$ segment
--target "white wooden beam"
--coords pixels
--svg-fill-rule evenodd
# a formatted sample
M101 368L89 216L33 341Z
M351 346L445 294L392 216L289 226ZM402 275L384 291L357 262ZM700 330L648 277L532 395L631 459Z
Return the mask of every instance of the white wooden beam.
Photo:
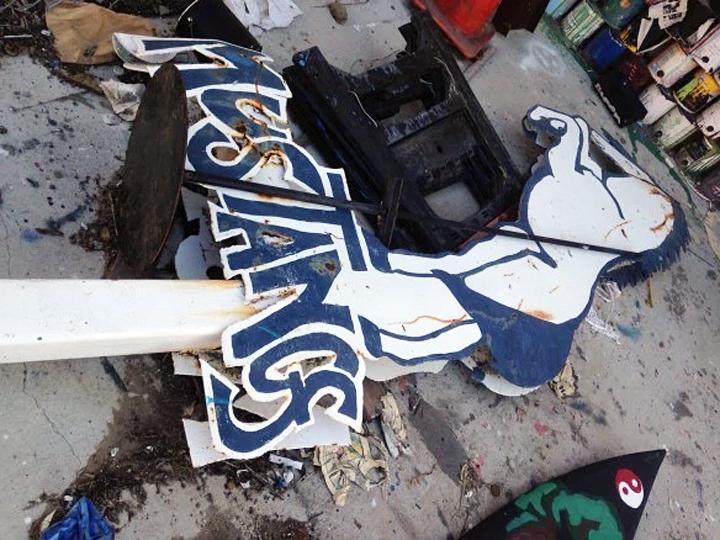
M260 306L246 305L240 281L208 280L201 281L161 280L0 280L0 364L22 362L190 350L206 350L220 347L220 335L228 326L255 313Z

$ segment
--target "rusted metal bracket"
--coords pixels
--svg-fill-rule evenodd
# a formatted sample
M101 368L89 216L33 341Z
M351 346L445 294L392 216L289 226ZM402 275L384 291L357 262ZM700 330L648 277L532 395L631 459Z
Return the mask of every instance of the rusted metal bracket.
M371 215L380 216L389 221L386 217L394 213L393 221L397 219L410 222L430 225L451 230L464 231L468 233L485 233L491 235L528 240L541 243L618 255L634 258L639 256L639 253L610 247L584 243L487 226L475 225L434 217L428 217L418 216L408 212L399 211L396 206L394 212L389 211L386 207L374 204L339 199L285 188L218 177L199 176L188 172L187 184L197 184L219 188L250 192L270 197L274 197L356 211Z

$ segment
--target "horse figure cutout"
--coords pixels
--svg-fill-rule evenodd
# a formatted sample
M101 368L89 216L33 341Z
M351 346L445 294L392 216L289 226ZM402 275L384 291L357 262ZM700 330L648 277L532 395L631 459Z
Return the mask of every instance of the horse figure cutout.
M210 203L213 233L217 241L235 240L235 245L221 249L225 277L243 280L247 303L274 298L275 303L227 329L221 338L225 366L242 369L242 387L256 401L280 403L274 416L263 422L238 421L232 405L240 389L207 363L201 363L214 446L230 457L251 458L269 451L286 435L314 423L312 408L325 395L336 399L325 413L360 431L365 363L385 357L403 365L438 360L461 360L483 343L492 350L492 368L511 385L529 389L550 380L564 366L575 330L589 309L595 285L602 278L613 278L623 286L671 263L688 238L682 211L648 177L591 129L583 119L538 106L527 112L525 129L554 141L524 187L516 222L500 224L500 228L635 252L636 258L495 235L467 244L460 252L432 255L388 250L371 232L360 227L352 211L240 191L215 188L218 204ZM271 165L281 166L285 180L292 188L335 198L351 199L343 171L320 166L306 149L294 142L286 125L286 102L291 94L282 77L269 68L267 56L216 41L165 39L116 34L116 47L123 59L150 63L128 65L152 72L159 62L190 51L212 62L179 64L189 99L195 99L205 115L190 127L186 169L246 181L259 176ZM590 154L593 135L617 161L625 161L634 175L608 173ZM305 372L303 362L321 358L321 362ZM216 148L228 149L231 158L222 160Z

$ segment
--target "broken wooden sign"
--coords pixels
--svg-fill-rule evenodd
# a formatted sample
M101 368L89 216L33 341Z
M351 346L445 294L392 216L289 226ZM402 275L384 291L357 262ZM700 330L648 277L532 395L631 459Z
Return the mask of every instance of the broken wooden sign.
M236 383L208 362L200 361L208 411L210 440L217 458L248 459L277 448L289 437L315 424L318 413L356 430L362 430L362 382L368 366L387 361L408 370L436 369L438 362L462 360L484 343L493 355L485 382L489 388L508 394L528 391L554 377L564 365L574 333L590 306L594 288L601 278L630 284L673 261L688 238L682 210L642 170L581 118L538 106L528 111L524 127L549 149L533 170L521 196L518 221L498 225L500 230L539 235L615 249L617 254L495 234L469 243L460 252L430 255L388 250L348 209L243 191L243 182L265 182L316 195L350 201L344 171L325 167L291 137L285 105L291 96L283 78L270 68L268 56L217 41L152 38L117 34L114 42L127 67L153 74L163 62L174 60L182 76L190 110L202 111L188 129L186 170L236 180L239 189L208 187L216 196L209 204L214 239L226 245L220 251L224 274L230 282L189 285L198 282L128 282L106 287L102 282L82 282L98 299L73 308L61 323L50 320L42 355L26 327L38 323L36 314L7 321L13 331L0 336L0 359L19 361L53 357L205 348L222 347L224 369L240 369L240 384L250 400L275 407L262 422L241 422L233 407L241 391ZM124 295L119 308L166 300L168 305L124 317L115 315L99 333L75 324L71 345L63 334L69 321L87 319L87 308L101 312L120 289ZM72 293L72 285L45 281L39 293L32 282L0 282L11 303ZM123 335L123 325L154 339L152 346L137 340L103 347L102 337ZM178 315L187 296L205 310L196 317ZM614 173L604 166L609 159L622 171ZM61 352L52 352L54 342L64 342ZM213 312L208 305L215 302L224 307Z

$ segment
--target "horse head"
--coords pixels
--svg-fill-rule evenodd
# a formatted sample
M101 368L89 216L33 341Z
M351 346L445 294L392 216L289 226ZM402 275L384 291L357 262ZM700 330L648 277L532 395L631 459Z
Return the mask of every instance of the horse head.
M525 121L525 129L535 134L536 140L545 146L551 141L545 156L534 170L522 197L520 221L525 220L531 231L536 234L614 248L639 254L635 258L615 257L603 270L600 276L617 280L619 284L634 283L655 271L666 267L676 258L687 239L687 229L683 214L677 203L658 187L618 146L590 128L583 118L558 112L542 106L537 106L528 112Z

